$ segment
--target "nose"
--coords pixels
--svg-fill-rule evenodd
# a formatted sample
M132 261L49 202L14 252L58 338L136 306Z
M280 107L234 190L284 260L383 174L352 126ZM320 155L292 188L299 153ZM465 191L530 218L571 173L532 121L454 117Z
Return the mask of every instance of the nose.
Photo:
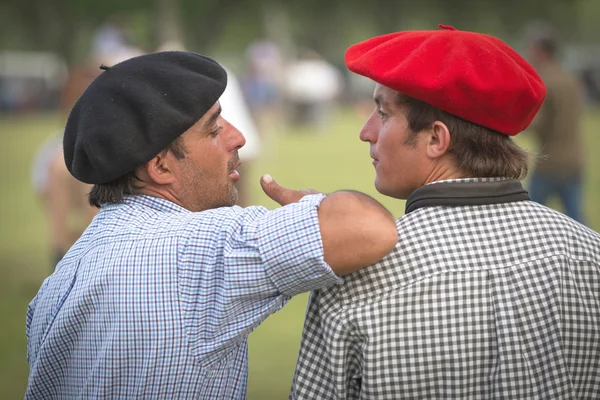
M369 117L360 131L359 136L360 140L364 142L375 143L377 140L377 116L375 110Z
M231 148L236 150L242 147L246 144L246 140L242 133L233 125L228 121L223 118L223 122L227 131L228 137L228 143Z

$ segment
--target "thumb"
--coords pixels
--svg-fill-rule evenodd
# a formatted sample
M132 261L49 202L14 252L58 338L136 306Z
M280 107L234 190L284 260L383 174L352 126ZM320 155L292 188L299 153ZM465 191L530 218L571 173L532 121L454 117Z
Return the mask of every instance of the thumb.
M269 174L266 174L261 177L260 183L263 190L267 196L279 204L283 206L291 203L296 202L304 196L301 192L285 188L277 183Z

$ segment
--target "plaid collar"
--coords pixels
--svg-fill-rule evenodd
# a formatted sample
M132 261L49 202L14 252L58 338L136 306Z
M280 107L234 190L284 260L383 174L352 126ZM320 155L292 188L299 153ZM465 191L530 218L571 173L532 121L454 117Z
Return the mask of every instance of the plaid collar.
M461 179L436 182L432 184L425 185L417 189L408 197L405 208L405 215L422 207L439 206L451 206L474 205L496 204L528 200L530 200L528 193L523 187L520 181L515 179L481 178L476 178L472 179Z
M136 208L141 206L150 208L160 212L173 213L190 212L190 211L168 200L153 196L138 194L132 195L125 196L123 200L119 203L107 204L102 205L102 210L111 211L120 208L124 205L128 207Z

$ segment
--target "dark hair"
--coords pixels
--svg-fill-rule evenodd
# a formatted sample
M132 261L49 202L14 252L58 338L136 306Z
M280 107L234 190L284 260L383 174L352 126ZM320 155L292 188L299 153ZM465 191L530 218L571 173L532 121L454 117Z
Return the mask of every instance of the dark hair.
M557 41L553 38L549 37L545 37L537 40L535 44L537 47L551 58L556 58L558 53L558 45Z
M135 169L122 176L109 182L101 184L95 184L92 188L88 196L88 201L90 205L99 208L104 204L108 204L121 202L126 195L135 195L140 187L136 184L141 180L137 177ZM180 160L184 158L187 152L180 135L175 140L168 145L160 154L164 156L168 151L172 152L176 159Z
M503 177L517 179L522 179L527 175L529 154L515 143L510 136L500 133L496 131L470 122L450 114L429 104L402 94L398 93L396 100L399 105L404 108L409 127L413 134L405 142L410 145L416 144L418 134L427 129L436 121L440 121L448 127L451 137L449 152L453 157L457 167L471 177Z

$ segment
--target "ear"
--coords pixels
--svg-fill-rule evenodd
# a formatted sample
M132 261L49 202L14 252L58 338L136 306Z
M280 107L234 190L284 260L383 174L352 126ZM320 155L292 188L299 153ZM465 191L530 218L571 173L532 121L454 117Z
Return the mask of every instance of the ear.
M159 185L166 185L174 183L176 179L173 169L175 167L173 157L169 157L170 152L162 152L146 163L143 167L145 173L152 182Z
M438 158L446 154L449 149L451 141L450 133L448 127L443 123L439 121L435 121L430 128L428 138L426 152L428 157L434 159Z

